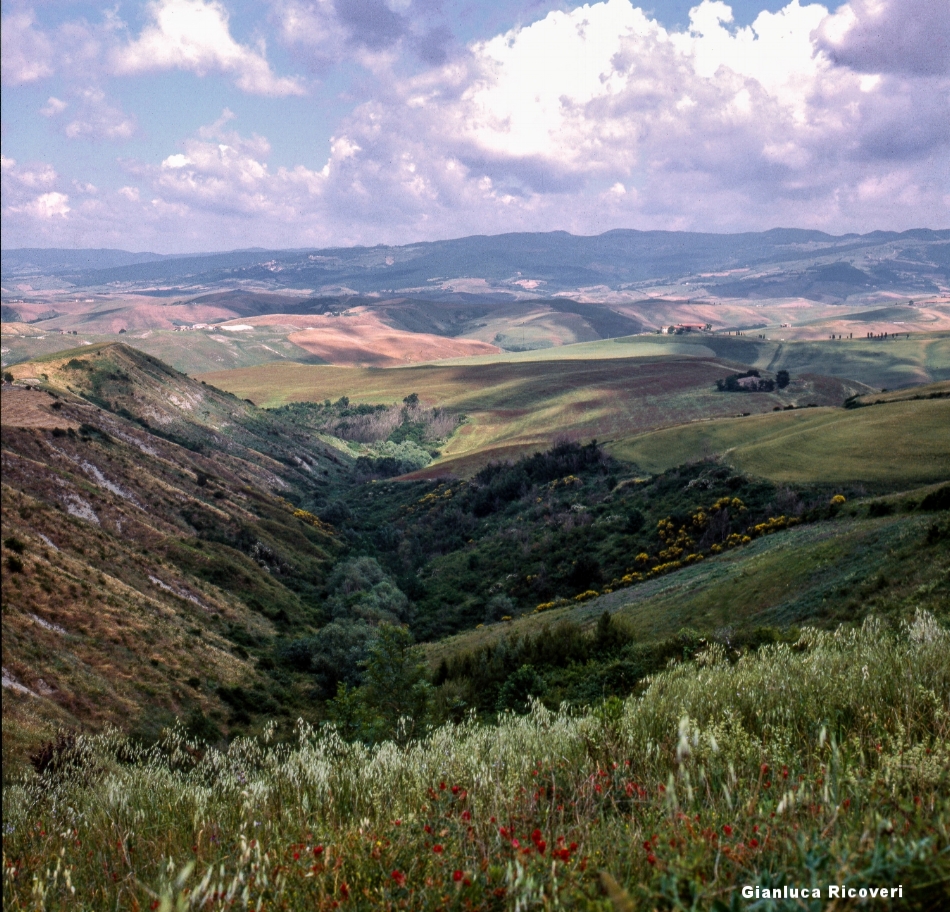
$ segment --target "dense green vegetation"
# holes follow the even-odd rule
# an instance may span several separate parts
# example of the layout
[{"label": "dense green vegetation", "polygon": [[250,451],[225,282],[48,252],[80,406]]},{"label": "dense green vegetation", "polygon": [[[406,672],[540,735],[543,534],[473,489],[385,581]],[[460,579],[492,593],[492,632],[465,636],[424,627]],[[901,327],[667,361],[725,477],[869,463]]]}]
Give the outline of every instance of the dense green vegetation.
[{"label": "dense green vegetation", "polygon": [[797,523],[828,517],[838,509],[830,502],[835,493],[850,498],[853,488],[830,489],[814,486],[784,487],[738,474],[725,465],[697,462],[645,480],[630,478],[630,467],[610,458],[598,445],[566,443],[515,462],[490,464],[468,481],[379,483],[345,492],[320,511],[321,518],[333,523],[345,537],[351,554],[373,556],[415,605],[409,624],[420,639],[431,639],[565,600],[588,597],[643,581]]},{"label": "dense green vegetation", "polygon": [[[520,909],[567,907],[592,910],[745,908],[741,887],[808,889],[808,894],[768,908],[828,909],[830,884],[859,889],[903,886],[902,908],[924,912],[944,907],[950,883],[950,701],[950,644],[946,630],[922,612],[911,622],[893,628],[869,618],[860,629],[826,632],[804,628],[793,642],[770,643],[737,657],[716,642],[654,674],[635,695],[580,712],[551,712],[536,703],[527,715],[506,713],[492,726],[468,719],[398,743],[346,743],[333,728],[300,727],[293,742],[274,745],[268,736],[236,740],[222,753],[170,733],[162,744],[145,750],[116,733],[65,740],[35,759],[41,774],[4,791],[4,908],[9,909],[121,908]],[[370,686],[388,690],[394,680],[381,665]]]}]

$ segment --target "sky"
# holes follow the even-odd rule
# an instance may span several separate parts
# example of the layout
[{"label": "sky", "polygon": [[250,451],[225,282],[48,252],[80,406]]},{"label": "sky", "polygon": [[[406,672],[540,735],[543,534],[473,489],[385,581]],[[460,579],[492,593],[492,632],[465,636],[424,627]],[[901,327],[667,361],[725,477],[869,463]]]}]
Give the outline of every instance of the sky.
[{"label": "sky", "polygon": [[105,247],[175,253],[255,247],[290,248],[392,244],[512,231],[565,231],[588,235],[619,228],[733,232],[797,226],[837,233],[950,227],[950,3],[945,0],[854,0],[830,7],[798,0],[612,1],[583,4],[560,0],[114,0],[3,0],[2,22],[2,246]]}]

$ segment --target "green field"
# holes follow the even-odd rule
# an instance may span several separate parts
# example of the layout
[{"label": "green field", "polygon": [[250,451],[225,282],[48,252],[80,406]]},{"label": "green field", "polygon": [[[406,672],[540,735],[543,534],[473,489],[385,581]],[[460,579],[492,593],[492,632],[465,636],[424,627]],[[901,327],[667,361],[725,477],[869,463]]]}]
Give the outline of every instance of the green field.
[{"label": "green field", "polygon": [[696,422],[645,434],[610,444],[609,449],[614,456],[633,462],[648,472],[660,472],[690,461],[717,456],[744,472],[777,481],[921,483],[950,478],[950,399],[891,402],[854,410],[819,408]]},{"label": "green field", "polygon": [[735,336],[703,333],[678,335],[642,335],[563,346],[528,352],[508,352],[469,359],[439,362],[445,364],[523,363],[593,358],[691,356],[720,359],[770,371],[786,369],[793,374],[818,374],[858,381],[878,389],[911,385],[950,379],[950,333],[912,333],[909,337],[883,341],[866,339],[780,342],[756,338],[752,335]]},{"label": "green field", "polygon": [[207,382],[268,407],[295,401],[319,401],[346,396],[353,402],[392,403],[415,391],[428,403],[467,415],[467,420],[442,451],[434,467],[464,473],[480,462],[549,446],[556,438],[614,440],[652,429],[745,412],[771,412],[774,407],[795,404],[839,405],[852,392],[864,392],[866,387],[829,378],[799,378],[785,391],[742,395],[718,393],[714,381],[735,370],[735,366],[712,357],[673,355],[661,357],[543,359],[454,365],[435,364],[379,370],[283,364],[202,375]]}]

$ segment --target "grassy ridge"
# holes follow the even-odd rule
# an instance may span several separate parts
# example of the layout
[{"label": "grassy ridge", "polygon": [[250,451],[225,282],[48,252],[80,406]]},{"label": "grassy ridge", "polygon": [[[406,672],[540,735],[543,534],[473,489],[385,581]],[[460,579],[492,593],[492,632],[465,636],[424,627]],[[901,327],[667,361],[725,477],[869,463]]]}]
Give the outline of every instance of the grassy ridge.
[{"label": "grassy ridge", "polygon": [[940,909],[950,885],[950,729],[950,639],[934,619],[922,613],[894,632],[870,620],[858,631],[831,633],[805,630],[794,647],[777,644],[731,661],[720,646],[658,674],[639,695],[586,712],[552,714],[537,706],[528,716],[507,715],[496,725],[445,726],[409,746],[344,744],[332,730],[300,729],[296,744],[269,746],[266,739],[239,739],[224,754],[169,737],[163,748],[142,752],[115,735],[82,739],[52,762],[41,780],[10,787],[3,796],[5,909],[246,907],[392,909],[630,908],[739,909],[741,886],[818,888],[791,908],[827,909],[829,883],[858,888],[904,885],[903,909]]},{"label": "grassy ridge", "polygon": [[741,471],[782,482],[864,482],[923,483],[950,477],[950,399],[892,402],[852,411],[837,409],[812,409],[723,419],[678,426],[612,443],[608,449],[618,458],[630,460],[649,472],[660,472],[682,463],[718,455]]}]

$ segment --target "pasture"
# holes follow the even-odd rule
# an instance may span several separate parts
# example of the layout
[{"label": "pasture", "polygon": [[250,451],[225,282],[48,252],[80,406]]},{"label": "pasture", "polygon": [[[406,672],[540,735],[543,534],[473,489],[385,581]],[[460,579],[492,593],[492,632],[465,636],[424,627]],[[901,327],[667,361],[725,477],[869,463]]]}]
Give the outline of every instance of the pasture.
[{"label": "pasture", "polygon": [[783,482],[853,482],[918,484],[950,478],[950,399],[889,402],[853,410],[826,408],[776,412],[740,418],[724,418],[667,428],[611,443],[608,448],[615,457],[627,460],[654,474],[684,463],[715,456],[746,473]]}]

